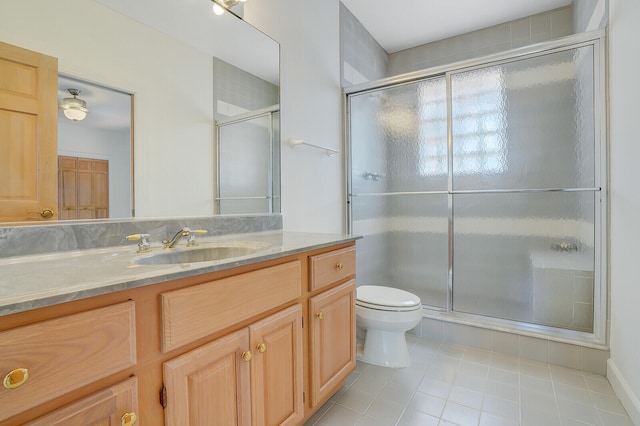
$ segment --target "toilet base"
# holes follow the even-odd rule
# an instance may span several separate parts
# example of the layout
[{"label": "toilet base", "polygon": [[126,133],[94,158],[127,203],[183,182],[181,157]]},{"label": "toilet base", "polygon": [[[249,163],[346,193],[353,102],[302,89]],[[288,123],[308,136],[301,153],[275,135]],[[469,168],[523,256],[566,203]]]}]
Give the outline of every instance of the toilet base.
[{"label": "toilet base", "polygon": [[393,368],[404,368],[410,366],[410,359],[406,340],[404,332],[395,332],[373,329],[368,329],[366,333],[362,355],[358,358],[363,362],[375,365]]}]

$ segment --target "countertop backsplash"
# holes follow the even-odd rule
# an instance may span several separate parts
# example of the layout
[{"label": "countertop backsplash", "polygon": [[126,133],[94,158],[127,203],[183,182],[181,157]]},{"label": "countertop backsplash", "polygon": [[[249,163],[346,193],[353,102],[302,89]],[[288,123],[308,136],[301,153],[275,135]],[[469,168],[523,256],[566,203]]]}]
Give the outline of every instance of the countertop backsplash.
[{"label": "countertop backsplash", "polygon": [[0,226],[0,258],[76,250],[101,248],[128,245],[134,246],[138,242],[124,240],[126,235],[141,233],[150,234],[149,241],[153,244],[173,235],[183,227],[208,230],[208,237],[219,235],[282,230],[282,216],[278,214],[261,214],[259,215],[220,215],[205,217],[156,218],[91,221],[58,221],[54,223],[38,224],[20,224],[16,226]]}]

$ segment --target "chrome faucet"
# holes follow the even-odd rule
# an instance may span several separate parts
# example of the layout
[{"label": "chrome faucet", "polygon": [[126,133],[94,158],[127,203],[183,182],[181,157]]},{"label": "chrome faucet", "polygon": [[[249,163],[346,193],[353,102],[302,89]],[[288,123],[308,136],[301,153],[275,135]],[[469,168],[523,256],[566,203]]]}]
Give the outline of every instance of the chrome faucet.
[{"label": "chrome faucet", "polygon": [[200,235],[208,233],[206,230],[192,230],[188,227],[184,227],[179,231],[171,238],[167,238],[162,241],[164,248],[174,248],[180,240],[184,237],[188,236],[187,245],[189,247],[198,245],[194,235]]},{"label": "chrome faucet", "polygon": [[191,231],[191,229],[187,227],[184,227],[179,231],[171,238],[167,238],[162,241],[164,248],[174,248],[176,244],[180,241],[182,237],[190,235]]}]

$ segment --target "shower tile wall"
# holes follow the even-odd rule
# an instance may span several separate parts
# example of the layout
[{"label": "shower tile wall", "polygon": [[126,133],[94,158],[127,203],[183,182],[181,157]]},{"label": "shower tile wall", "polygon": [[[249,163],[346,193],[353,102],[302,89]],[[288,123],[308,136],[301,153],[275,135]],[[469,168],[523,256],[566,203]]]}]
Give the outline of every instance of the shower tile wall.
[{"label": "shower tile wall", "polygon": [[571,5],[521,19],[494,26],[397,52],[389,55],[388,76],[391,76],[434,67],[516,48],[573,34],[573,13]]},{"label": "shower tile wall", "polygon": [[[580,0],[572,2],[573,12],[573,27],[576,32],[582,32],[592,30],[598,28],[605,28],[607,25],[608,11],[606,10],[608,7],[608,0]],[[602,14],[600,22],[595,22],[595,27],[590,27],[592,18],[600,7]]]},{"label": "shower tile wall", "polygon": [[217,101],[215,105],[215,113],[214,118],[218,120],[244,112],[251,111],[269,106],[274,105],[279,103],[279,87],[255,76],[226,62],[213,57],[213,70],[214,76],[213,99]]},{"label": "shower tile wall", "polygon": [[[582,269],[537,267],[534,264],[533,273],[533,319],[536,323],[590,332],[593,328],[593,285],[594,279],[593,272],[586,267]],[[570,306],[572,309],[563,309]]]},{"label": "shower tile wall", "polygon": [[387,76],[387,69],[388,55],[384,50],[350,11],[340,2],[340,38],[342,77],[342,87],[346,87],[370,81],[378,80]]},{"label": "shower tile wall", "polygon": [[[389,54],[382,48],[357,19],[341,2],[340,5],[342,83],[343,87],[446,64],[524,46],[565,36],[586,30],[595,8],[601,3],[608,7],[607,0],[582,0],[572,2],[572,5],[468,33]],[[603,20],[598,27],[605,28],[607,13],[604,13]]]}]

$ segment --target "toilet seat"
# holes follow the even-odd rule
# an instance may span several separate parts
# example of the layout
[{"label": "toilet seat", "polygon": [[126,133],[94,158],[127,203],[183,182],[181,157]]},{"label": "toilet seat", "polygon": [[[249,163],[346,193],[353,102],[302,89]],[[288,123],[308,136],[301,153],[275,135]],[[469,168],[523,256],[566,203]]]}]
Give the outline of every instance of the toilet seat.
[{"label": "toilet seat", "polygon": [[356,305],[367,308],[384,311],[412,311],[421,309],[421,301],[419,297],[409,292],[396,288],[381,286],[372,286],[367,285],[358,287],[357,286]]}]

